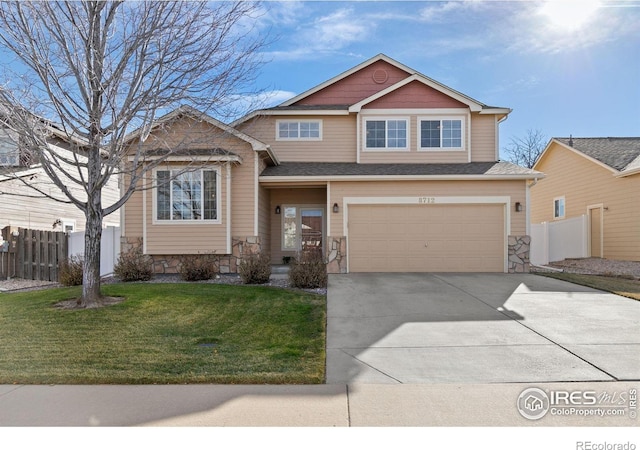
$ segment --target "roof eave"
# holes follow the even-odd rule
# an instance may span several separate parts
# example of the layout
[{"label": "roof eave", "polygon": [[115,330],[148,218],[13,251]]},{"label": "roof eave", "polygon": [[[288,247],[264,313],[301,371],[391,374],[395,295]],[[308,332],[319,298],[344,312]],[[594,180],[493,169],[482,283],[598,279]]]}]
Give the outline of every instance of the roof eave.
[{"label": "roof eave", "polygon": [[552,148],[552,144],[555,143],[563,148],[568,150],[590,161],[599,166],[608,170],[615,175],[619,174],[620,172],[614,168],[584,153],[579,150],[567,145],[555,138],[552,138],[547,145],[544,150],[541,154],[532,168],[533,170],[537,170],[537,167],[547,153]]},{"label": "roof eave", "polygon": [[324,181],[422,181],[430,180],[433,181],[498,181],[542,179],[546,176],[542,173],[537,173],[533,174],[486,175],[320,175],[306,176],[302,175],[298,176],[259,176],[259,182],[271,182],[278,183],[289,182],[293,183],[297,182]]}]

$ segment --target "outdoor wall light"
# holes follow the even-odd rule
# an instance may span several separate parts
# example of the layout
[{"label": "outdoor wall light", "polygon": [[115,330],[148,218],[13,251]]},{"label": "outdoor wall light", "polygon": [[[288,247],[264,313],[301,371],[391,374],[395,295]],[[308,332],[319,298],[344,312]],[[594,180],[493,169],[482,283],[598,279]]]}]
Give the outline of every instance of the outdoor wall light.
[{"label": "outdoor wall light", "polygon": [[517,212],[521,212],[522,210],[522,204],[520,202],[516,202],[515,205],[515,211]]},{"label": "outdoor wall light", "polygon": [[334,203],[333,207],[333,211],[334,213],[338,213],[339,211],[339,205],[336,203]]},{"label": "outdoor wall light", "polygon": [[275,214],[281,214],[281,209],[280,205],[277,205],[275,209]]}]

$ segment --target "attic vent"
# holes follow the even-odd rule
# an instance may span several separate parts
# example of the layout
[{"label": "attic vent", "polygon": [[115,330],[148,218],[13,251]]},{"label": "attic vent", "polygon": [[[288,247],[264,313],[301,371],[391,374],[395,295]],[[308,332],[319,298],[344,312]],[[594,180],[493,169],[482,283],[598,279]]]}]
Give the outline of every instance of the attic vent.
[{"label": "attic vent", "polygon": [[388,74],[386,70],[382,69],[376,69],[373,74],[372,77],[374,82],[378,84],[381,84],[386,82],[388,78]]}]

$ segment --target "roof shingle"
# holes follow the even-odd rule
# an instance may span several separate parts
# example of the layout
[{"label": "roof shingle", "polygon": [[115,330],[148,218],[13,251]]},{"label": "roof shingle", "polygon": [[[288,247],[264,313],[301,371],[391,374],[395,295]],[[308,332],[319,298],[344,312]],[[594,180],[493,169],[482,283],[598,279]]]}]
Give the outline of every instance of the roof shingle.
[{"label": "roof shingle", "polygon": [[331,176],[424,176],[465,175],[510,176],[517,175],[542,175],[541,173],[506,162],[483,162],[440,164],[408,164],[404,163],[384,164],[334,163],[330,162],[283,162],[278,166],[267,167],[260,175],[264,177],[287,177],[312,176],[316,177]]},{"label": "roof shingle", "polygon": [[555,140],[605,164],[614,169],[620,171],[627,169],[640,155],[640,137],[618,137],[596,138],[575,138],[554,138]]}]

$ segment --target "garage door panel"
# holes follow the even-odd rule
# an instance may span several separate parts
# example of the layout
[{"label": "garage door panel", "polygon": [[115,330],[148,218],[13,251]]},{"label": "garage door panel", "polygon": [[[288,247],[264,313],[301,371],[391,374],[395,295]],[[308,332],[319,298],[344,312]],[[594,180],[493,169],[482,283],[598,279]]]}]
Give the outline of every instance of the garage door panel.
[{"label": "garage door panel", "polygon": [[353,205],[349,207],[348,227],[349,267],[351,272],[372,272],[376,271],[391,272],[502,272],[504,268],[505,243],[504,220],[504,205],[498,204],[488,205],[484,204],[456,205]]}]

